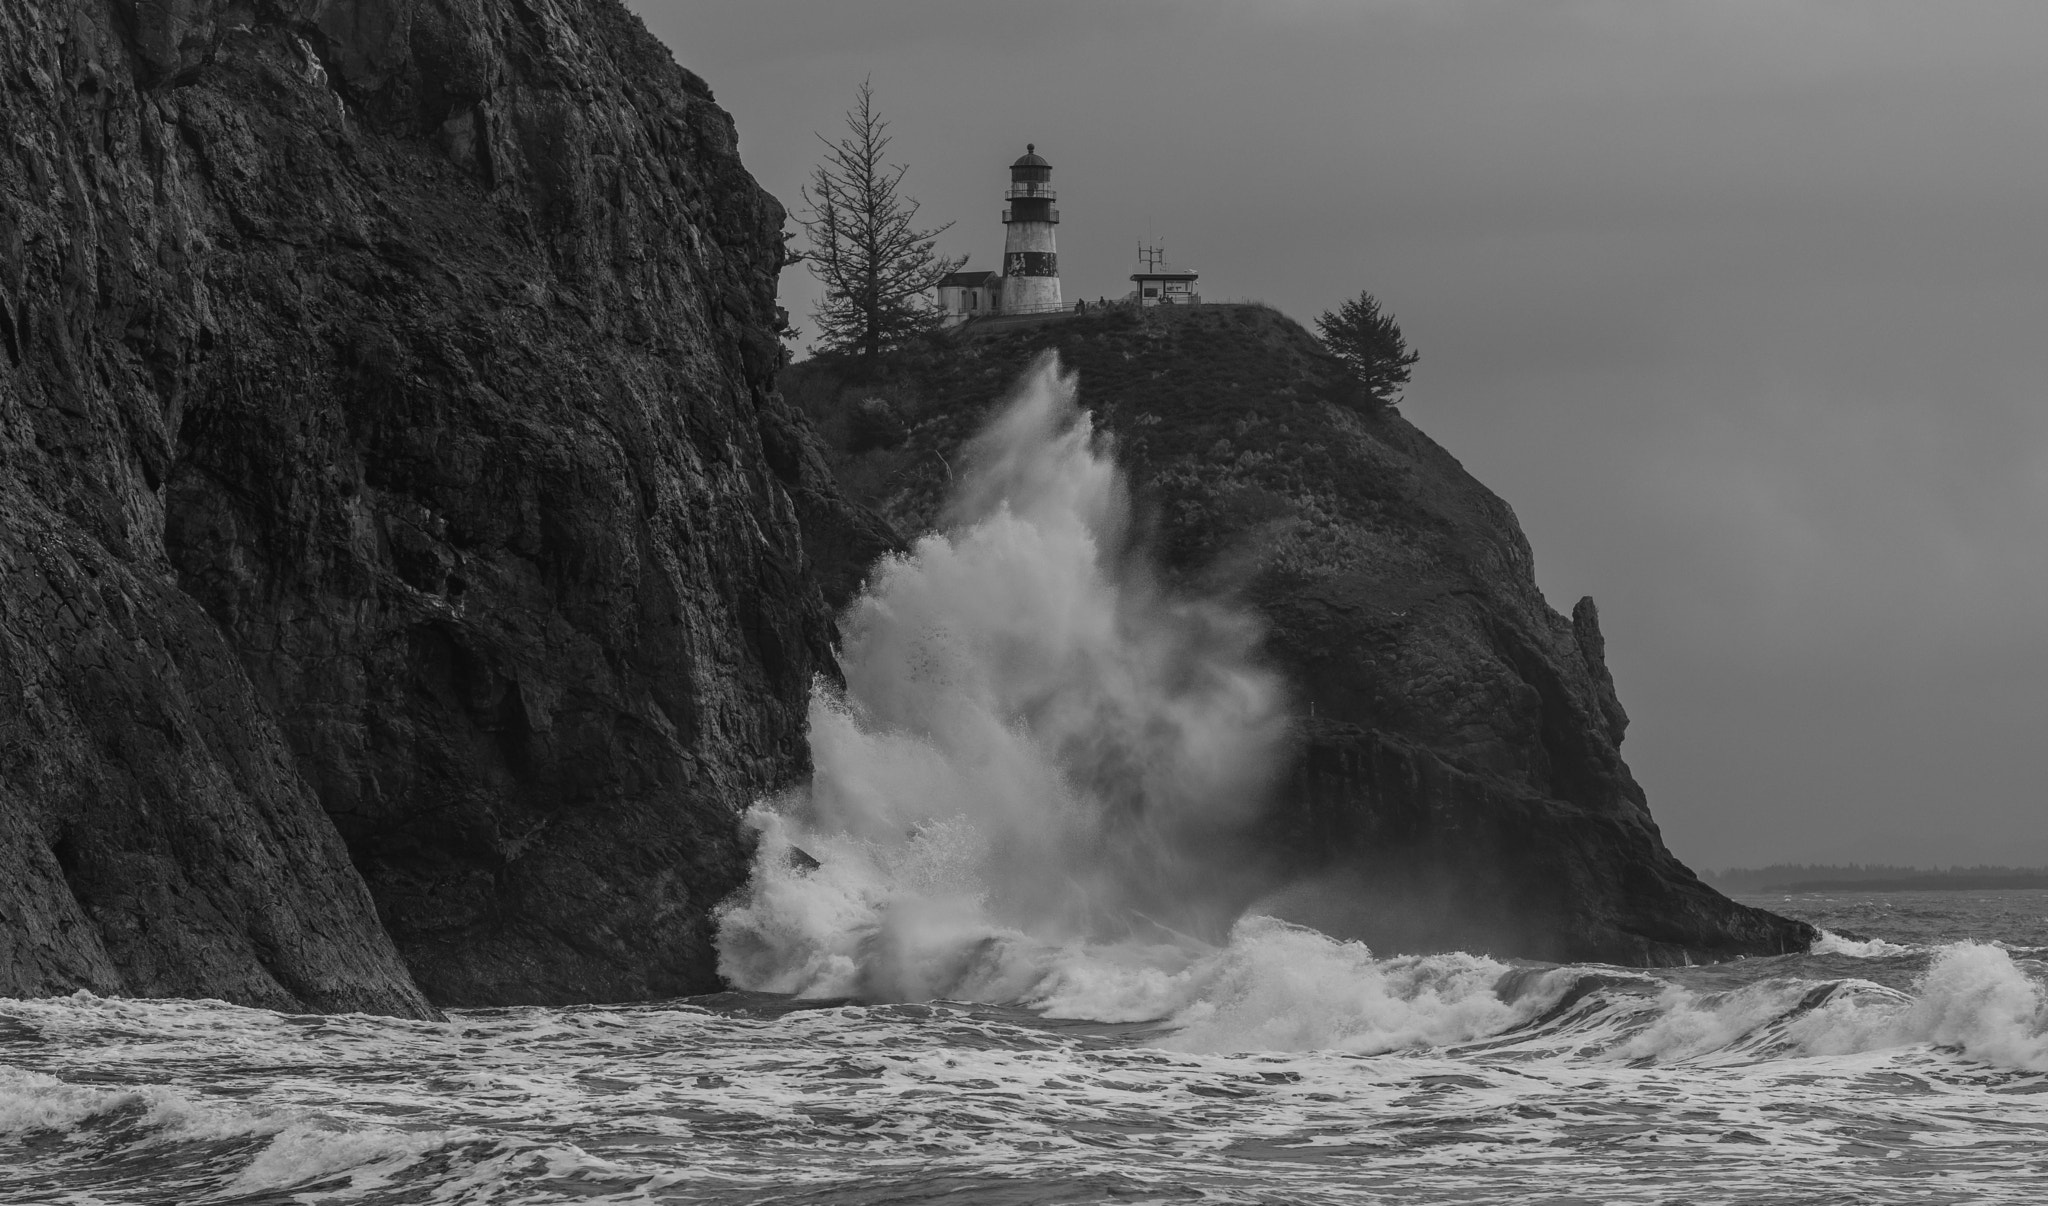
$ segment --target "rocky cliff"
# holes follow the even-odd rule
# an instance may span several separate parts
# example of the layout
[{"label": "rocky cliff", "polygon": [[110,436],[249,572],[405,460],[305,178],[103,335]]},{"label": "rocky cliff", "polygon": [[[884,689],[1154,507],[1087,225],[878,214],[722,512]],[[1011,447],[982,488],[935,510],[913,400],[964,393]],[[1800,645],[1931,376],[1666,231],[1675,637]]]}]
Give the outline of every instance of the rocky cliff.
[{"label": "rocky cliff", "polygon": [[828,621],[798,534],[797,501],[817,526],[849,522],[773,391],[781,210],[740,167],[731,120],[615,0],[0,1],[0,995],[69,991],[214,995],[265,1006],[421,1013],[435,1003],[542,1002],[669,995],[713,986],[707,910],[745,875],[737,809],[803,771],[802,706],[812,673],[829,664]]},{"label": "rocky cliff", "polygon": [[1268,652],[1295,687],[1299,730],[1293,770],[1264,828],[1280,889],[1266,907],[1387,952],[1458,948],[1537,958],[1659,964],[1803,949],[1815,936],[1807,926],[1733,903],[1703,884],[1667,850],[1619,750],[1627,720],[1607,670],[1597,612],[1588,598],[1564,618],[1537,591],[1529,547],[1509,507],[1397,412],[1363,398],[1340,364],[1300,327],[1262,306],[1208,306],[977,325],[889,362],[878,376],[857,380],[830,361],[811,361],[784,375],[784,391],[817,419],[841,483],[908,533],[932,523],[961,445],[1033,357],[1056,349],[1138,485],[1153,541],[1186,585],[1238,595],[1269,621]]}]

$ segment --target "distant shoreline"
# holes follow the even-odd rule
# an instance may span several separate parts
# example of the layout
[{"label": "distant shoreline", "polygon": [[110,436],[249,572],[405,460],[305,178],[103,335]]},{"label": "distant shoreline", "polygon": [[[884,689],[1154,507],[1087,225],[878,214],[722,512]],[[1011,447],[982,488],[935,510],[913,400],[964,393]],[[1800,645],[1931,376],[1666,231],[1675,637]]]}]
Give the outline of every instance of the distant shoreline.
[{"label": "distant shoreline", "polygon": [[2048,889],[2048,873],[1981,876],[1932,874],[1916,876],[1863,879],[1813,880],[1753,885],[1715,885],[1723,891],[1750,894],[1827,892],[1861,892],[1884,893],[1890,892]]}]

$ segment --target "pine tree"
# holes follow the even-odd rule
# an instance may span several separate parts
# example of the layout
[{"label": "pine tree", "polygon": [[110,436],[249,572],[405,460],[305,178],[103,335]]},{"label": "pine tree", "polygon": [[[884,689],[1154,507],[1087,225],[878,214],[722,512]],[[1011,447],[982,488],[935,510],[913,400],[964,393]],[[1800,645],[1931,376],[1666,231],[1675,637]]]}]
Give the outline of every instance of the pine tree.
[{"label": "pine tree", "polygon": [[1398,400],[1399,391],[1408,383],[1412,366],[1419,360],[1419,353],[1409,349],[1393,315],[1383,312],[1379,302],[1368,292],[1361,292],[1357,298],[1344,303],[1335,311],[1326,311],[1315,321],[1322,339],[1329,350],[1347,363],[1370,397],[1384,404]]},{"label": "pine tree", "polygon": [[883,155],[890,142],[886,123],[874,109],[871,83],[864,81],[846,118],[847,135],[835,141],[818,136],[828,149],[802,193],[809,215],[801,220],[811,248],[804,256],[813,274],[825,287],[825,295],[813,310],[822,349],[835,351],[852,350],[869,359],[936,325],[938,315],[926,296],[941,278],[964,263],[936,255],[936,240],[952,223],[924,231],[915,226],[919,203],[899,191],[907,166],[886,166]]}]

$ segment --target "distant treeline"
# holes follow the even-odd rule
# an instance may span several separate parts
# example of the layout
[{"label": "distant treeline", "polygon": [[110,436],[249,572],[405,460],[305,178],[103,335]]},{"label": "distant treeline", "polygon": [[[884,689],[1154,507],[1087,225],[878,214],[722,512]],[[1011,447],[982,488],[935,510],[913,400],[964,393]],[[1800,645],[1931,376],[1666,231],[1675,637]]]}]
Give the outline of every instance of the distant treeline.
[{"label": "distant treeline", "polygon": [[2048,888],[2048,868],[2025,868],[1985,865],[1931,869],[1881,864],[1820,865],[1814,864],[1777,864],[1761,868],[1740,868],[1705,873],[1704,880],[1724,892],[1868,891],[1872,892]]}]

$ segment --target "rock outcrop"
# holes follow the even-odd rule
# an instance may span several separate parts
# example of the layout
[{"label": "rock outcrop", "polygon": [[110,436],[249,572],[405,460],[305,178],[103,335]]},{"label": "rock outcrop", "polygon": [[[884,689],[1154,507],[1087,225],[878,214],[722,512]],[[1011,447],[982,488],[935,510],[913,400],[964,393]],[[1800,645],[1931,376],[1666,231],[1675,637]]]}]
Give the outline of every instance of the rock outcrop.
[{"label": "rock outcrop", "polygon": [[746,875],[739,809],[803,771],[803,702],[813,674],[829,667],[829,627],[796,518],[856,525],[774,392],[781,209],[741,168],[730,118],[616,0],[0,1],[0,993],[204,994],[273,1007],[421,1012],[438,1004],[598,1001],[714,988],[708,910]]},{"label": "rock outcrop", "polygon": [[1296,689],[1299,740],[1294,768],[1265,827],[1285,887],[1265,907],[1388,952],[1458,948],[1545,959],[1653,964],[1802,950],[1815,936],[1807,926],[1736,904],[1704,885],[1668,851],[1618,748],[1627,722],[1606,667],[1597,611],[1587,598],[1568,620],[1550,608],[1535,586],[1530,550],[1509,507],[1395,411],[1364,398],[1341,366],[1298,326],[1262,306],[1207,306],[977,326],[893,361],[878,378],[856,383],[822,360],[785,373],[784,391],[813,415],[833,446],[832,466],[852,497],[872,504],[906,533],[933,522],[959,448],[1033,357],[1051,348],[1080,376],[1082,401],[1115,438],[1164,560],[1190,586],[1236,594],[1267,618],[1269,653]]}]

